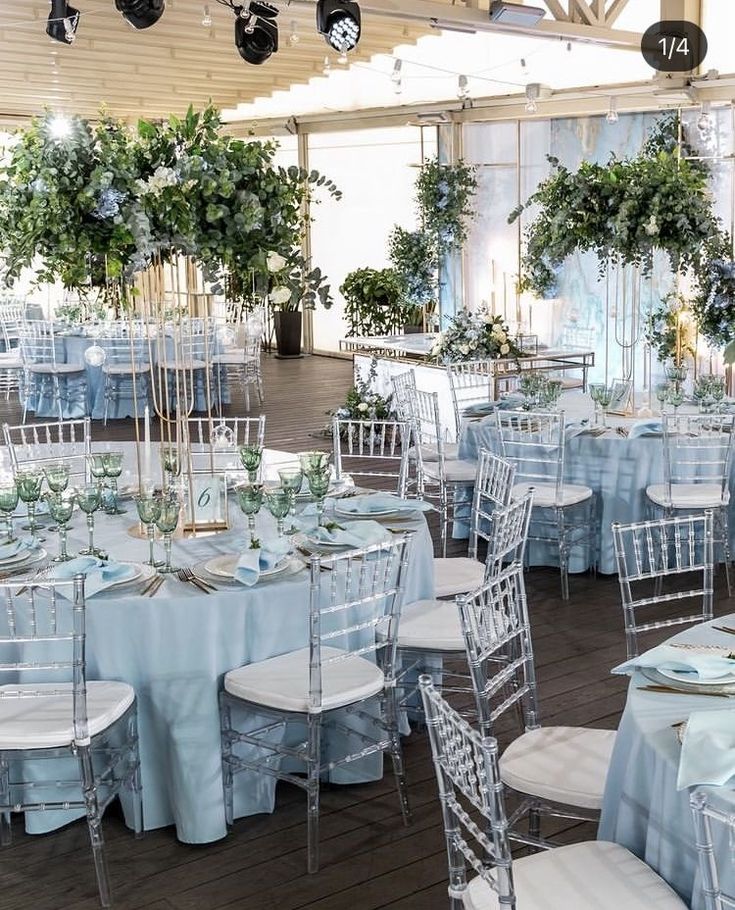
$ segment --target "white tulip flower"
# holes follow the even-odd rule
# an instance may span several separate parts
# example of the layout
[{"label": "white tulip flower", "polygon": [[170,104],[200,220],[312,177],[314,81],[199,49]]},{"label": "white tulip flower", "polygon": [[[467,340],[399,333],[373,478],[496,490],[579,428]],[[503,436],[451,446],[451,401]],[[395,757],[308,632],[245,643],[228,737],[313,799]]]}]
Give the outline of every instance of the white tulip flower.
[{"label": "white tulip flower", "polygon": [[275,251],[272,251],[267,254],[266,263],[268,271],[272,273],[280,272],[285,268],[287,261],[284,257]]}]

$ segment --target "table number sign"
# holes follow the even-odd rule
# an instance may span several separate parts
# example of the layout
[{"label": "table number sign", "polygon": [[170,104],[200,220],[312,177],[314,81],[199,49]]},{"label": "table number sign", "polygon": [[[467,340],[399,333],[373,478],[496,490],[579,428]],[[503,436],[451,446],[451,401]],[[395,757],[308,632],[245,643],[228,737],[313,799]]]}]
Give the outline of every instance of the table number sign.
[{"label": "table number sign", "polygon": [[228,528],[227,483],[225,477],[217,474],[199,473],[191,473],[190,484],[187,478],[187,499],[185,509],[184,530],[223,530]]}]

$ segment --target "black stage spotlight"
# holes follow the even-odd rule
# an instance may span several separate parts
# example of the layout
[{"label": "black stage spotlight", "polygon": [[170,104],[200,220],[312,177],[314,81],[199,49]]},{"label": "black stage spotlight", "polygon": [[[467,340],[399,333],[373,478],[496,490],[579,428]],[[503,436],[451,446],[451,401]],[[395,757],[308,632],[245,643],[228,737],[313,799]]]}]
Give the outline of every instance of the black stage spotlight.
[{"label": "black stage spotlight", "polygon": [[46,34],[54,40],[68,45],[72,44],[75,38],[81,12],[68,4],[67,0],[50,0],[51,6],[46,28]]},{"label": "black stage spotlight", "polygon": [[253,0],[247,7],[240,7],[236,9],[237,15],[235,26],[235,44],[240,55],[246,62],[256,65],[264,64],[278,49],[278,27],[275,20],[278,14],[278,9],[269,3]]},{"label": "black stage spotlight", "polygon": [[354,49],[360,40],[361,30],[361,15],[358,3],[353,0],[318,0],[316,13],[317,21],[317,28],[320,34],[324,35],[328,44],[340,53],[345,53]]},{"label": "black stage spotlight", "polygon": [[165,0],[115,0],[116,9],[120,12],[125,20],[136,29],[140,30],[148,28],[157,23],[165,11]]}]

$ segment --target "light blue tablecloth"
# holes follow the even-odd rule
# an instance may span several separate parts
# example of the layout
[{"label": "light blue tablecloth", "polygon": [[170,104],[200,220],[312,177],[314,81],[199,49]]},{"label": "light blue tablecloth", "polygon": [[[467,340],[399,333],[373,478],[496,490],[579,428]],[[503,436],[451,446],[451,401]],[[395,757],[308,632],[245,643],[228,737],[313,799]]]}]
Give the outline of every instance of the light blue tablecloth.
[{"label": "light blue tablecloth", "polygon": [[[625,438],[610,430],[605,436],[573,435],[567,440],[565,456],[565,479],[568,483],[588,486],[596,493],[600,533],[599,550],[599,572],[612,575],[616,571],[611,530],[613,521],[623,524],[645,520],[649,517],[645,491],[649,485],[663,483],[663,443],[660,437]],[[481,447],[498,452],[494,416],[480,420],[467,422],[460,436],[459,458],[475,460]],[[529,549],[530,564],[558,565],[555,551],[533,544]],[[587,567],[582,561],[584,556],[578,549],[573,552],[570,567],[572,571],[584,571]],[[468,526],[458,521],[455,525],[454,538],[468,537]],[[735,540],[735,503],[730,507],[730,525],[731,539]],[[469,494],[465,493],[458,501],[464,501],[465,515],[469,513]]]},{"label": "light blue tablecloth", "polygon": [[[598,837],[624,845],[647,863],[673,887],[692,910],[705,910],[697,862],[695,833],[689,804],[690,790],[676,791],[680,748],[676,730],[671,726],[685,720],[692,711],[733,711],[733,700],[639,691],[638,687],[649,681],[638,672],[631,680],[627,703],[618,731],[607,781]],[[735,894],[735,865],[732,859],[732,848],[722,826],[713,826],[723,889]],[[672,640],[733,646],[734,636],[718,632],[704,624],[679,633]],[[706,788],[716,805],[727,813],[735,813],[735,791],[724,787]],[[714,621],[718,625],[735,623],[735,615]]]},{"label": "light blue tablecloth", "polygon": [[[305,570],[293,576],[247,588],[223,588],[209,596],[172,577],[153,598],[107,592],[89,600],[87,612],[88,677],[126,681],[136,689],[139,715],[145,825],[147,830],[175,823],[179,840],[191,843],[211,842],[226,835],[220,763],[218,697],[223,675],[231,669],[308,645],[309,573]],[[95,540],[116,558],[143,561],[147,558],[147,542],[128,535],[127,530],[137,522],[133,505],[128,503],[129,513],[116,517],[99,514]],[[219,552],[234,553],[245,544],[243,517],[232,499],[229,510],[237,529],[213,537],[173,542],[174,563],[188,566]],[[406,602],[433,597],[432,543],[424,517],[417,515],[405,591]],[[273,779],[244,772],[236,776],[235,813],[239,816],[273,811],[275,788]],[[382,776],[382,756],[347,765],[331,775],[335,783],[374,780]],[[28,831],[39,832],[69,820],[68,814],[35,813],[27,816]],[[78,513],[68,542],[71,553],[87,542]],[[258,516],[259,534],[274,533],[274,522],[267,513]],[[55,534],[48,532],[47,549],[56,553]],[[240,722],[255,724],[255,718],[244,716]]]},{"label": "light blue tablecloth", "polygon": [[[105,409],[105,378],[102,366],[92,366],[84,360],[85,351],[98,342],[92,337],[79,333],[58,334],[55,339],[57,362],[80,364],[84,367],[86,379],[86,397],[79,379],[62,377],[60,381],[68,385],[63,408],[63,418],[78,418],[88,414],[95,419],[103,419]],[[115,398],[109,402],[108,419],[114,419],[136,416],[130,381],[120,385]],[[27,399],[28,410],[36,417],[58,418],[58,405],[50,394],[34,394],[32,390]],[[229,402],[226,371],[222,368],[218,383],[215,377],[210,382],[210,398],[213,405],[216,401],[220,387],[224,404]],[[199,371],[195,377],[196,411],[206,410],[207,393],[204,371]],[[145,384],[141,378],[138,388],[138,416],[142,417],[147,401],[145,397]]]}]

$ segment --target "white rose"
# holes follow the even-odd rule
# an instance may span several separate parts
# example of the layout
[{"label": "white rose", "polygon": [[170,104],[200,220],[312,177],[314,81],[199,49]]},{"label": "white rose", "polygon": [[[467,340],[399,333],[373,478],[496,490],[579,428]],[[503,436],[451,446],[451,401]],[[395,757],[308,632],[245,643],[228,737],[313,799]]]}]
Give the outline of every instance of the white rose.
[{"label": "white rose", "polygon": [[285,286],[278,286],[271,291],[269,296],[272,303],[276,305],[282,305],[288,302],[291,298],[291,290]]},{"label": "white rose", "polygon": [[461,354],[465,355],[465,356],[469,354],[470,350],[470,348],[468,344],[462,344],[459,348]]},{"label": "white rose", "polygon": [[278,272],[284,269],[287,263],[286,259],[281,255],[274,251],[268,253],[266,260],[267,270],[272,273]]},{"label": "white rose", "polygon": [[488,313],[485,313],[482,318],[484,323],[490,325],[488,324],[492,324],[494,320],[494,316]]},{"label": "white rose", "polygon": [[500,350],[501,355],[505,356],[506,355],[510,352],[510,346],[506,343],[501,345]]},{"label": "white rose", "polygon": [[506,342],[507,340],[507,336],[506,332],[501,329],[495,336],[498,341],[502,344]]},{"label": "white rose", "polygon": [[368,404],[365,402],[361,402],[358,406],[358,411],[362,412],[366,412],[368,409]]}]

